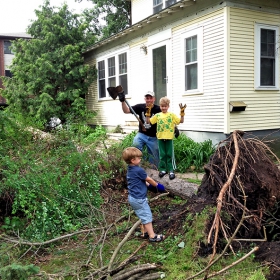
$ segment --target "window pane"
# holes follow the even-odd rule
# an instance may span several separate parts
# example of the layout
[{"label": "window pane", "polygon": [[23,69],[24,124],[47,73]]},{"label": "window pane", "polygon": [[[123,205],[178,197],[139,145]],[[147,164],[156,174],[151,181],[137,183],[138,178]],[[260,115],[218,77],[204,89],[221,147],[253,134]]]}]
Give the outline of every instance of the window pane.
[{"label": "window pane", "polygon": [[98,63],[98,71],[99,79],[101,79],[105,78],[105,62],[103,61],[99,62]]},{"label": "window pane", "polygon": [[127,53],[124,53],[119,55],[119,84],[122,85],[123,89],[125,94],[128,94],[127,74]]},{"label": "window pane", "polygon": [[194,62],[197,61],[197,36],[194,36],[187,39],[186,40],[186,63]]},{"label": "window pane", "polygon": [[113,58],[109,58],[108,61],[108,73],[109,77],[114,76],[115,76],[115,57],[111,57]]},{"label": "window pane", "polygon": [[275,86],[275,59],[263,58],[261,58],[261,86]]},{"label": "window pane", "polygon": [[109,78],[108,81],[109,87],[116,87],[116,79],[114,76],[113,78]]},{"label": "window pane", "polygon": [[176,0],[166,0],[165,3],[165,7],[167,7],[176,3],[178,1]]},{"label": "window pane", "polygon": [[101,98],[106,97],[105,84],[105,79],[103,80],[99,80],[99,97]]},{"label": "window pane", "polygon": [[197,89],[198,87],[198,82],[197,67],[197,63],[192,64],[186,65],[185,70],[185,90],[190,90]]},{"label": "window pane", "polygon": [[275,30],[261,29],[261,54],[262,58],[264,56],[275,57]]},{"label": "window pane", "polygon": [[161,11],[163,9],[163,5],[162,0],[160,1],[156,1],[160,3],[156,4],[154,4],[153,11],[153,13],[157,13]]},{"label": "window pane", "polygon": [[119,81],[123,88],[125,94],[129,93],[128,92],[127,79],[127,75],[122,75],[119,77]]},{"label": "window pane", "polygon": [[124,54],[120,54],[119,57],[119,74],[123,74],[127,73],[127,57],[126,53],[122,53]]},{"label": "window pane", "polygon": [[11,42],[9,41],[4,41],[4,54],[12,54],[12,52],[10,48],[11,46]]},{"label": "window pane", "polygon": [[261,29],[261,48],[260,59],[261,63],[260,68],[260,85],[263,86],[275,86],[275,52],[276,38],[276,34],[275,30],[265,29]]},{"label": "window pane", "polygon": [[5,70],[5,76],[8,77],[12,78],[12,74],[10,70]]},{"label": "window pane", "polygon": [[153,0],[153,4],[154,6],[158,5],[162,3],[162,0]]},{"label": "window pane", "polygon": [[101,98],[106,97],[105,84],[105,62],[104,60],[99,62],[98,63],[98,71],[99,87],[99,98]]}]

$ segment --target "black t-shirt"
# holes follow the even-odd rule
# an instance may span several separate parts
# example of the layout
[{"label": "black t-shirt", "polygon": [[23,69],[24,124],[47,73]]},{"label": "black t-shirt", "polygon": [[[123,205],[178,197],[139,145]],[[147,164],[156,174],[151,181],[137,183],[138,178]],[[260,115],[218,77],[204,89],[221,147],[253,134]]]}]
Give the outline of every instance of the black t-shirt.
[{"label": "black t-shirt", "polygon": [[[132,108],[139,117],[141,121],[145,124],[146,118],[145,114],[146,112],[146,104],[144,103],[142,104],[137,104],[133,106],[131,106]],[[142,131],[142,128],[140,124],[139,125],[139,132],[151,137],[156,137],[156,124],[152,125],[150,126],[152,127],[146,130],[147,131]],[[151,111],[151,117],[157,113],[161,112],[160,108],[159,106],[154,104],[154,105]]]}]

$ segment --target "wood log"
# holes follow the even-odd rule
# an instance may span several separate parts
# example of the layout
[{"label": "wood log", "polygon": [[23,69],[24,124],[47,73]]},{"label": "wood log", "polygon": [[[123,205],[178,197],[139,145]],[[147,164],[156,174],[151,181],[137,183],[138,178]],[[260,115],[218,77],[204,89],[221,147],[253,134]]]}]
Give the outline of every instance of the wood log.
[{"label": "wood log", "polygon": [[195,194],[196,194],[199,186],[198,184],[188,182],[184,179],[183,179],[177,174],[176,173],[176,178],[172,180],[169,179],[169,175],[167,173],[164,177],[160,178],[159,175],[158,177],[159,171],[153,169],[147,168],[146,169],[147,175],[156,181],[164,185],[167,192],[168,191],[170,194],[178,196],[184,199],[191,197]]}]

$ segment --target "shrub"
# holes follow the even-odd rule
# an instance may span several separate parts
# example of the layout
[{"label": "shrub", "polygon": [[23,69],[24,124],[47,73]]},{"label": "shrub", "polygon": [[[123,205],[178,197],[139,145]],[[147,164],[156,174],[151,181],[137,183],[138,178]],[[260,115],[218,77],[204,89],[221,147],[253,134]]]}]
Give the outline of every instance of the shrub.
[{"label": "shrub", "polygon": [[174,150],[177,166],[177,170],[182,173],[186,172],[192,165],[198,170],[202,169],[203,165],[209,161],[211,155],[214,153],[215,149],[213,145],[211,140],[207,140],[203,142],[199,143],[196,142],[182,133],[178,137],[174,139]]}]

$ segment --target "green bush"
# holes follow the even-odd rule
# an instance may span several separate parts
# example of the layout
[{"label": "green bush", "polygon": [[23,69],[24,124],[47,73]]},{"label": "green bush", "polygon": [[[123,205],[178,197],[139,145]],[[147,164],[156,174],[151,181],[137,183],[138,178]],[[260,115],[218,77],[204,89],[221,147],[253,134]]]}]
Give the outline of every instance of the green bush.
[{"label": "green bush", "polygon": [[[31,132],[24,129],[20,129],[13,118],[5,117],[1,127],[0,135],[2,144],[0,148],[0,199],[6,203],[7,209],[11,208],[12,212],[5,215],[12,215],[4,218],[3,230],[17,232],[23,237],[33,240],[45,240],[57,236],[62,233],[74,231],[85,225],[94,222],[97,217],[91,212],[95,207],[99,207],[102,200],[100,193],[100,189],[103,179],[108,174],[101,174],[100,167],[105,160],[102,156],[94,152],[95,148],[79,152],[78,147],[68,134],[66,130],[56,133],[55,137],[48,139],[34,138]],[[101,135],[99,129],[97,133],[96,140]],[[96,139],[92,136],[92,142]]]},{"label": "green bush", "polygon": [[204,164],[209,161],[211,155],[215,152],[215,148],[213,145],[211,140],[207,140],[203,142],[199,143],[196,142],[182,133],[178,137],[174,139],[174,149],[175,157],[177,165],[177,170],[182,173],[186,172],[191,166],[194,166],[196,170],[201,170]]},{"label": "green bush", "polygon": [[38,273],[39,272],[39,268],[33,265],[21,266],[23,265],[11,264],[13,265],[6,266],[2,268],[0,268],[0,275],[2,280],[27,280],[29,277],[30,276]]}]

